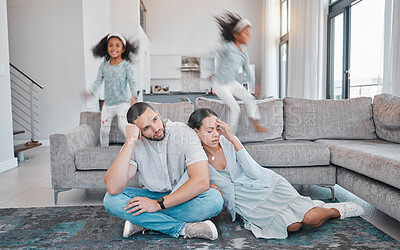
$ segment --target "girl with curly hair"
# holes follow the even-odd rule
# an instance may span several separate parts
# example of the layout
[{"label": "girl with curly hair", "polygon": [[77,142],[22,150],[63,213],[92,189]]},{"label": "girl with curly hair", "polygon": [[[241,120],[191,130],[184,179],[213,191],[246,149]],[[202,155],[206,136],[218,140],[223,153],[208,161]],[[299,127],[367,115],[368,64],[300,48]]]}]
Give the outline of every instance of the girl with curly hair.
[{"label": "girl with curly hair", "polygon": [[[138,46],[137,42],[132,42],[126,39],[121,34],[115,33],[107,35],[103,38],[94,46],[92,50],[94,57],[100,57],[105,59],[99,66],[97,78],[89,93],[86,93],[86,98],[93,97],[95,93],[99,90],[100,85],[104,82],[104,87],[105,101],[101,113],[100,142],[101,146],[108,146],[109,142],[109,136],[112,120],[116,115],[118,119],[118,126],[121,132],[126,136],[125,126],[127,125],[126,113],[130,106],[137,102],[137,96],[136,83],[134,77],[133,66],[131,62],[131,56],[135,55],[138,51]],[[130,92],[127,90],[129,85]]]}]

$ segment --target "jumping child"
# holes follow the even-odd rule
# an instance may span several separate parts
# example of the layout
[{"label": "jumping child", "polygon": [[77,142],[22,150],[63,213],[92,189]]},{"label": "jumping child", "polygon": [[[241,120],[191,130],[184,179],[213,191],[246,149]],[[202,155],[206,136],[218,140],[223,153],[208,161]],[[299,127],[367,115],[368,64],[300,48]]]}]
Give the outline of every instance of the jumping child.
[{"label": "jumping child", "polygon": [[235,96],[244,101],[247,113],[252,122],[254,129],[259,132],[267,132],[268,130],[259,125],[259,121],[260,117],[257,105],[254,98],[236,79],[236,74],[241,67],[245,73],[249,83],[254,83],[254,80],[249,69],[249,60],[248,55],[243,45],[248,45],[251,37],[251,23],[246,19],[242,19],[239,15],[227,11],[224,16],[215,17],[221,33],[222,42],[220,47],[216,51],[218,59],[216,74],[214,76],[213,88],[216,94],[224,103],[228,105],[230,109],[229,120],[229,125],[234,133],[237,133],[238,121],[240,112],[240,108],[234,97]]},{"label": "jumping child", "polygon": [[[102,147],[109,145],[109,136],[112,119],[117,116],[119,130],[126,136],[125,126],[127,125],[126,112],[137,100],[137,95],[136,84],[134,76],[133,66],[131,62],[131,56],[135,55],[138,51],[138,44],[125,39],[123,36],[117,33],[107,35],[100,40],[98,44],[94,46],[92,50],[94,57],[100,57],[105,59],[100,65],[97,78],[89,93],[86,93],[86,98],[93,97],[104,80],[104,90],[105,100],[102,108],[101,115],[100,142]],[[129,85],[130,95],[127,88]]]}]

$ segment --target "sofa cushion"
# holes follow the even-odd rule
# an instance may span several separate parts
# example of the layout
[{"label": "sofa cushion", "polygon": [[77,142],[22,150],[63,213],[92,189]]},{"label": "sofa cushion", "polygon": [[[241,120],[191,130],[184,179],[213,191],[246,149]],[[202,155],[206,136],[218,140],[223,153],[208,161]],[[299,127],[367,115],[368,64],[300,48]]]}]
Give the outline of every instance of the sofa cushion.
[{"label": "sofa cushion", "polygon": [[372,116],[372,103],[371,98],[363,97],[344,100],[312,100],[287,97],[283,99],[284,109],[284,127],[283,138],[288,139],[304,139],[308,140],[323,139],[372,139],[376,138],[375,129]]},{"label": "sofa cushion", "polygon": [[[188,119],[190,115],[194,110],[194,104],[190,102],[168,103],[163,103],[147,102],[157,111],[158,111],[163,119],[167,118],[172,121],[179,121],[187,124]],[[95,132],[96,138],[98,143],[96,144],[99,145],[100,143],[100,130],[101,112],[81,112],[80,117],[80,124],[86,124],[92,127]],[[112,122],[110,131],[109,140],[110,145],[115,144],[123,144],[125,141],[125,135],[120,131],[118,127],[117,119],[115,116]]]},{"label": "sofa cushion", "polygon": [[330,185],[332,186],[336,184],[336,166],[329,166],[323,165],[325,166],[316,166],[294,167],[268,167],[269,169],[282,176],[287,180],[293,185]]},{"label": "sofa cushion", "polygon": [[309,141],[295,140],[275,140],[271,141],[266,141],[259,143],[247,143],[243,145],[249,153],[261,166],[272,167],[283,167],[306,166],[320,166],[329,165],[330,161],[330,155],[329,150],[326,146]]},{"label": "sofa cushion", "polygon": [[[283,111],[282,109],[283,105],[281,100],[277,99],[265,99],[261,100],[256,100],[259,110],[261,118],[259,124],[269,129],[269,132],[265,133],[260,133],[255,131],[252,124],[247,115],[245,108],[244,102],[238,101],[241,110],[238,129],[236,135],[241,142],[252,142],[263,141],[269,139],[274,139],[281,138],[283,127]],[[218,115],[221,120],[228,121],[229,107],[220,100],[207,99],[200,97],[196,99],[196,108],[210,108]]]},{"label": "sofa cushion", "polygon": [[158,111],[163,119],[167,118],[172,121],[177,122],[182,122],[186,124],[187,124],[189,117],[194,110],[194,103],[190,102],[168,103],[164,103],[146,102],[149,104],[157,111]]},{"label": "sofa cushion", "polygon": [[[98,188],[106,188],[106,186],[104,182],[104,176],[106,172],[106,169],[102,170],[92,171],[77,171],[75,174],[76,179],[74,188],[85,188],[89,189]],[[130,187],[142,187],[144,186],[139,183],[139,180],[138,175],[136,175],[128,181],[127,186]]]},{"label": "sofa cushion", "polygon": [[388,94],[381,94],[374,97],[373,106],[373,110],[374,120],[376,128],[376,133],[378,137],[387,141],[395,142],[400,143],[400,97],[395,96]]},{"label": "sofa cushion", "polygon": [[373,179],[375,179],[397,188],[400,188],[400,144],[393,143],[382,140],[377,139],[373,140],[318,140],[315,142],[329,147],[331,154],[331,163],[364,175]]},{"label": "sofa cushion", "polygon": [[75,163],[77,170],[107,170],[111,165],[118,155],[121,149],[121,146],[110,146],[106,147],[89,147],[82,149],[76,153],[75,159]]}]

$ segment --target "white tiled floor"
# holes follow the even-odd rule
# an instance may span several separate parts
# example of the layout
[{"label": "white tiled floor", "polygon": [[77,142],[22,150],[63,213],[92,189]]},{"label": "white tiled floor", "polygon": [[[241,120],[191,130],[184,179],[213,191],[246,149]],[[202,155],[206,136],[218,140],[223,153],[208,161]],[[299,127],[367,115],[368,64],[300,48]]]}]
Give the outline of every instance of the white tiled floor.
[{"label": "white tiled floor", "polygon": [[[54,206],[54,199],[53,190],[51,187],[51,181],[49,151],[49,147],[39,147],[25,152],[25,156],[30,159],[20,164],[17,168],[0,174],[0,208],[35,207],[39,207]],[[362,205],[367,212],[361,216],[400,242],[400,222],[386,215],[367,203],[343,189],[337,186],[335,189],[336,196],[339,201],[353,201]],[[105,189],[90,189],[88,190],[72,190],[59,193],[59,206],[73,206],[102,205],[102,200],[105,193]],[[298,186],[297,188],[301,194],[307,195],[315,199],[330,199],[330,189],[314,186]]]},{"label": "white tiled floor", "polygon": [[[40,147],[25,151],[25,156],[28,160],[20,164],[17,168],[0,174],[0,183],[2,183],[0,190],[0,208],[13,207],[35,207],[54,206],[54,194],[51,185],[50,163],[49,154],[49,147]],[[95,189],[83,190],[72,190],[59,193],[59,206],[101,205],[105,193],[105,189]]]}]

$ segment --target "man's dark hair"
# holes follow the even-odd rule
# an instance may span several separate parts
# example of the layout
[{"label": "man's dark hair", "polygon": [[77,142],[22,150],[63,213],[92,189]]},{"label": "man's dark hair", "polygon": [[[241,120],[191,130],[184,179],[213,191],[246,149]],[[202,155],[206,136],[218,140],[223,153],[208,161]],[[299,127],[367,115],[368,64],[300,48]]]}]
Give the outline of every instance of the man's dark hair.
[{"label": "man's dark hair", "polygon": [[130,107],[127,113],[127,122],[133,124],[134,121],[141,115],[145,112],[147,108],[149,108],[154,111],[155,111],[153,107],[147,103],[143,102],[138,102],[136,103]]},{"label": "man's dark hair", "polygon": [[195,110],[190,116],[188,122],[188,126],[192,128],[192,129],[197,128],[195,129],[200,129],[203,119],[210,116],[211,115],[218,117],[218,115],[212,110],[208,108],[202,108]]}]

